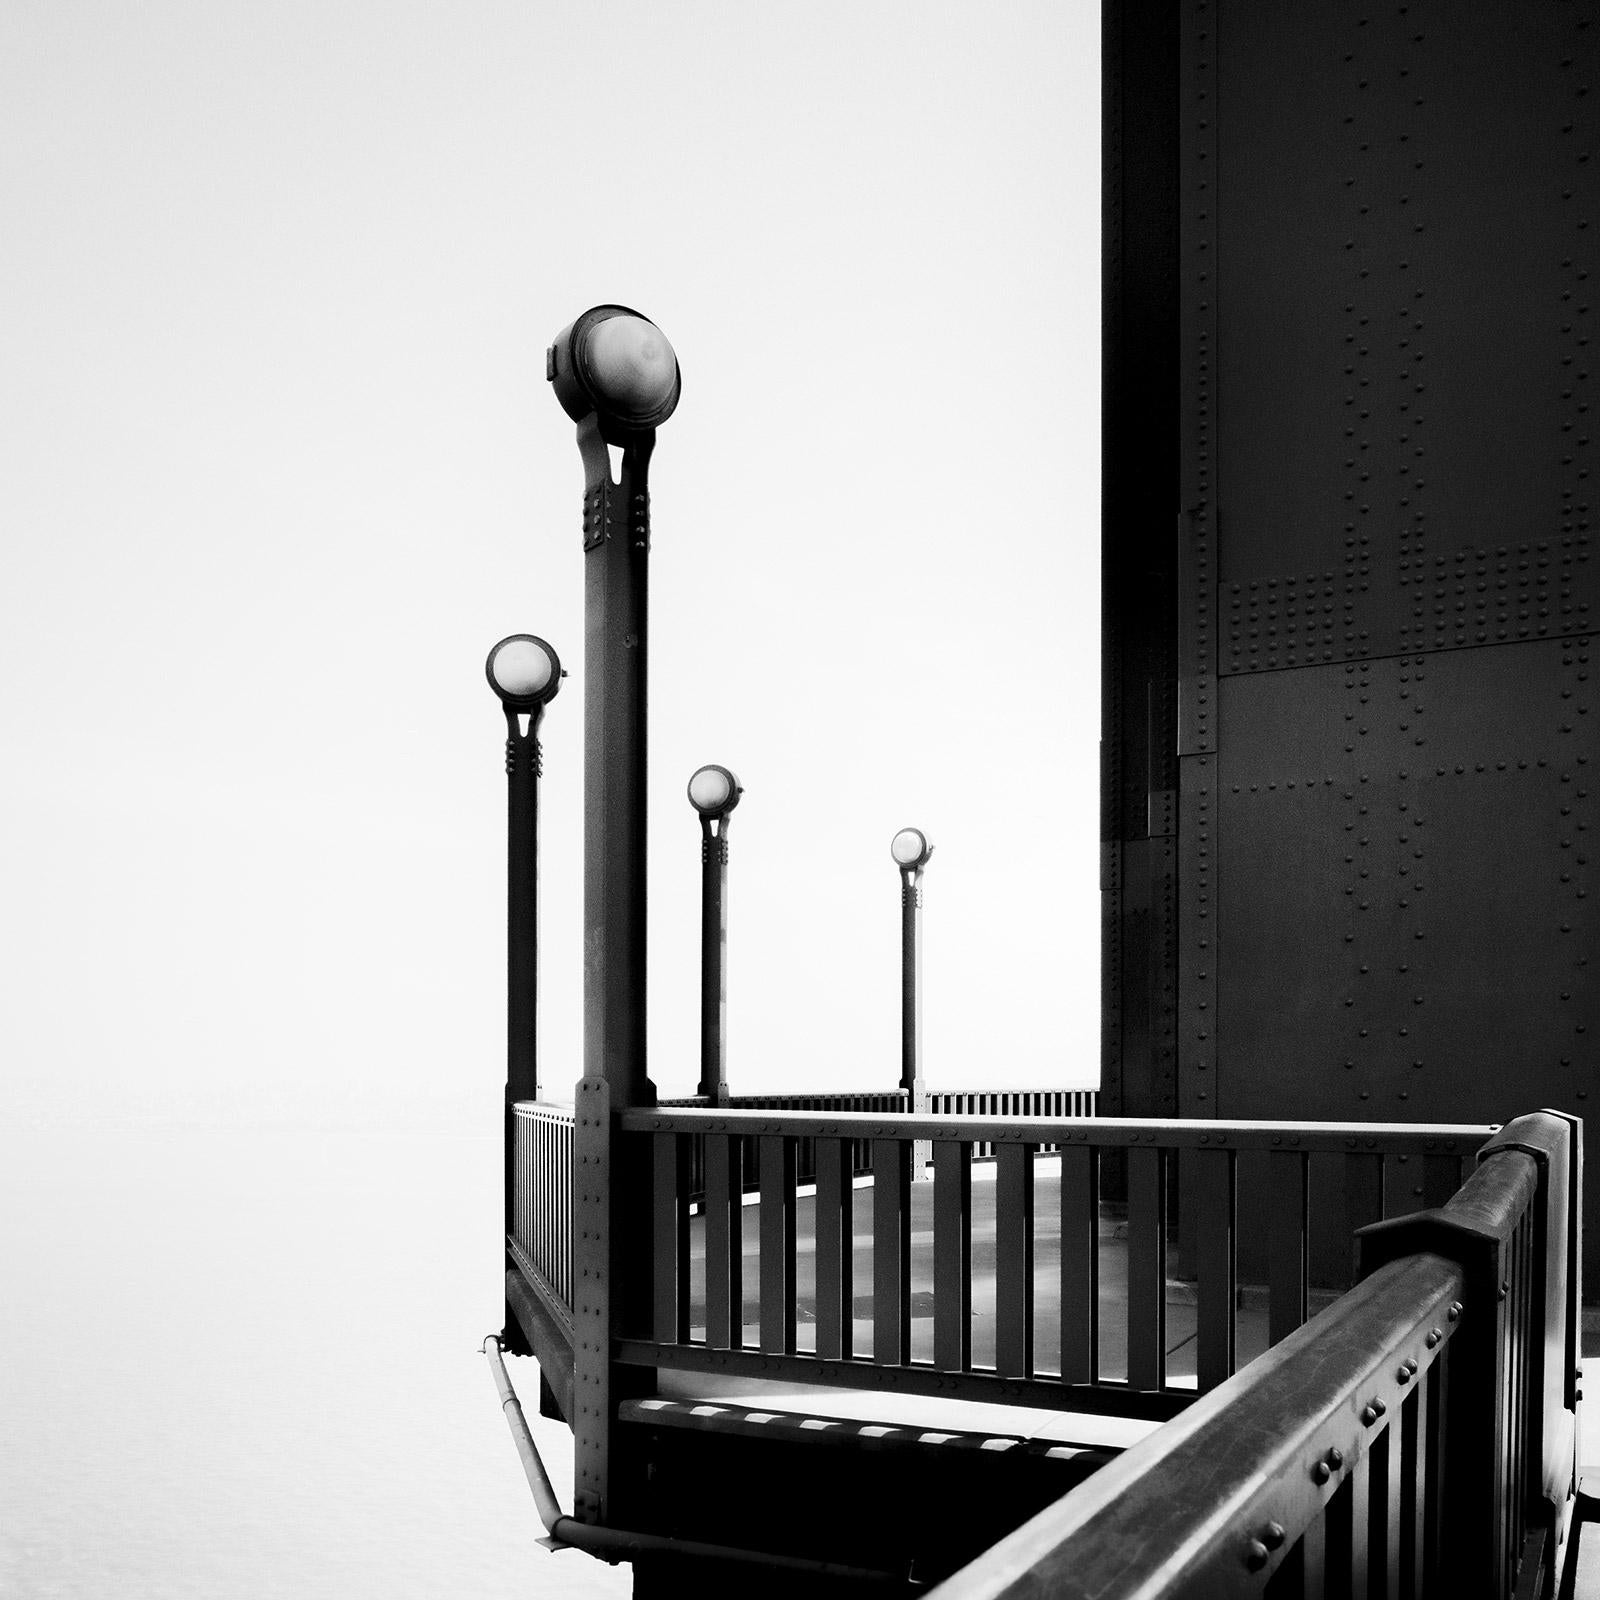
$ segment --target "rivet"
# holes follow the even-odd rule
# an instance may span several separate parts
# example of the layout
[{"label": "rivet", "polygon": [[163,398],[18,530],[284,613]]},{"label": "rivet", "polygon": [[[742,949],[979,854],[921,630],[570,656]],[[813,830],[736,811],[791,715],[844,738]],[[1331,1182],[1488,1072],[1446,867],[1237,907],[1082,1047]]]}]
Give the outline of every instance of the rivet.
[{"label": "rivet", "polygon": [[1256,1539],[1250,1539],[1245,1546],[1244,1563],[1250,1571],[1260,1571],[1267,1563],[1270,1556],[1266,1546]]},{"label": "rivet", "polygon": [[1262,1541],[1270,1551],[1280,1548],[1286,1541],[1286,1529],[1279,1523],[1274,1521],[1268,1523],[1262,1532],[1261,1537]]},{"label": "rivet", "polygon": [[1459,1319],[1462,1313],[1463,1307],[1461,1301],[1457,1301],[1452,1303],[1448,1309],[1447,1314],[1448,1320],[1453,1322]]}]

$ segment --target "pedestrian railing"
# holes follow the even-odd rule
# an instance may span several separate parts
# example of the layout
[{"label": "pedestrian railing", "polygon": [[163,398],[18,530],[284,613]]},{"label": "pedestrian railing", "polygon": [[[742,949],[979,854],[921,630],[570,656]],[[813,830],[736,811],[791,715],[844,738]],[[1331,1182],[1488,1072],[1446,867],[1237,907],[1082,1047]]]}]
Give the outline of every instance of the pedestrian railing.
[{"label": "pedestrian railing", "polygon": [[[654,1325],[622,1343],[621,1359],[641,1365],[712,1370],[793,1381],[908,1390],[1165,1418],[1226,1379],[1262,1345],[1281,1341],[1306,1320],[1312,1304],[1354,1281],[1353,1254],[1319,1264],[1318,1236],[1349,1238],[1356,1228],[1448,1198],[1488,1127],[1175,1122],[660,1107],[623,1113],[620,1127],[654,1173]],[[911,1182],[917,1142],[932,1142],[932,1183]],[[870,1148],[870,1188],[858,1189],[851,1177],[862,1146]],[[994,1149],[981,1194],[974,1180],[976,1152]],[[1180,1244],[1185,1230],[1196,1240],[1187,1282]],[[814,1179],[801,1181],[800,1147],[809,1146]],[[746,1187],[760,1195],[755,1219],[744,1219]],[[1036,1227],[1041,1203],[1057,1209],[1049,1227]]]},{"label": "pedestrian railing", "polygon": [[1316,1318],[952,1577],[936,1593],[948,1600],[1041,1594],[1114,1600],[1170,1600],[1189,1595],[1510,1595],[1550,1593],[1576,1489],[1577,1240],[1576,1221],[1577,1129],[1567,1118],[1544,1112],[1512,1122],[1483,1148],[1477,1170],[1443,1207],[1368,1229],[1361,1238],[1365,1279]]},{"label": "pedestrian railing", "polygon": [[[571,1195],[573,1110],[567,1105],[522,1101],[515,1106],[515,1222],[511,1244],[570,1313],[572,1301]],[[997,1090],[989,1091],[937,1091],[929,1094],[929,1114],[953,1116],[977,1112],[1012,1115],[1093,1116],[1097,1097],[1093,1091]],[[904,1090],[881,1091],[733,1097],[727,1109],[898,1114],[908,1109]],[[759,1190],[757,1135],[751,1134],[729,1153],[729,1172],[737,1175],[741,1194]],[[704,1139],[691,1142],[688,1193],[691,1204],[698,1209],[705,1195]],[[872,1139],[851,1140],[845,1157],[852,1180],[871,1175]],[[802,1138],[795,1149],[796,1183],[803,1186],[818,1181],[814,1141]],[[709,1104],[701,1097],[662,1102],[660,1110],[704,1108]],[[974,1151],[977,1158],[993,1157],[992,1144]]]},{"label": "pedestrian railing", "polygon": [[570,1106],[522,1101],[515,1105],[514,1160],[515,1164],[514,1225],[510,1244],[519,1266],[539,1288],[570,1315],[573,1302],[572,1193],[574,1115]]}]

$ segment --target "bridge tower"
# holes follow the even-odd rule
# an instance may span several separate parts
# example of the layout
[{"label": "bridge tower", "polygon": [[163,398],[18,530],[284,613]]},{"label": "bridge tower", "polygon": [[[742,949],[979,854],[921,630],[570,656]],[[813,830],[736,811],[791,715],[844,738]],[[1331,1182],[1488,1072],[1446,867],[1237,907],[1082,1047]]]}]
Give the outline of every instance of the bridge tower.
[{"label": "bridge tower", "polygon": [[1441,8],[1417,1],[1109,0],[1105,8],[1105,379],[1103,861],[1104,1111],[1141,1116],[1504,1121],[1531,1103],[1583,1108],[1594,1089],[1600,1014],[1595,861],[1600,708],[1596,687],[1596,290],[1600,285],[1600,12],[1592,0]]}]

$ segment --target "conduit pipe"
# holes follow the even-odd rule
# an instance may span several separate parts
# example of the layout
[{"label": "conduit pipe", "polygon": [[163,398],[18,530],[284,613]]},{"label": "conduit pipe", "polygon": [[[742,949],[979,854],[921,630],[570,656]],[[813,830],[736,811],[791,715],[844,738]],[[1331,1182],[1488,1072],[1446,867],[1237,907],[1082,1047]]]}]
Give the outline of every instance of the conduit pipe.
[{"label": "conduit pipe", "polygon": [[750,1564],[838,1579],[903,1585],[904,1580],[889,1572],[626,1530],[580,1522],[562,1512],[501,1355],[501,1341],[491,1333],[483,1342],[504,1413],[547,1537],[541,1541],[553,1550],[573,1546],[612,1564],[642,1555],[662,1555]]}]

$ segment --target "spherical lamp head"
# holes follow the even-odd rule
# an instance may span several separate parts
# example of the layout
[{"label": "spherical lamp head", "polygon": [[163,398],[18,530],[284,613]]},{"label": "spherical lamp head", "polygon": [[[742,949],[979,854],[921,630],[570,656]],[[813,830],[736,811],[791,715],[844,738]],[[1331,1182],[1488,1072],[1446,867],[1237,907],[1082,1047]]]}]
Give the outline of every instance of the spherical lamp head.
[{"label": "spherical lamp head", "polygon": [[614,304],[591,308],[557,335],[547,354],[547,374],[564,409],[576,422],[597,414],[606,438],[619,443],[629,435],[651,431],[673,414],[681,392],[681,374],[673,347],[657,326],[632,309]]},{"label": "spherical lamp head", "polygon": [[731,770],[721,765],[712,764],[698,768],[689,781],[688,796],[691,803],[704,819],[711,820],[725,818],[736,806],[743,791],[738,779]]},{"label": "spherical lamp head", "polygon": [[906,828],[898,831],[891,840],[891,856],[902,872],[923,868],[934,850],[920,829]]},{"label": "spherical lamp head", "polygon": [[490,685],[505,705],[513,709],[526,710],[545,704],[557,694],[563,673],[556,652],[547,642],[530,634],[514,634],[499,641],[490,651],[486,661],[486,675]]}]

